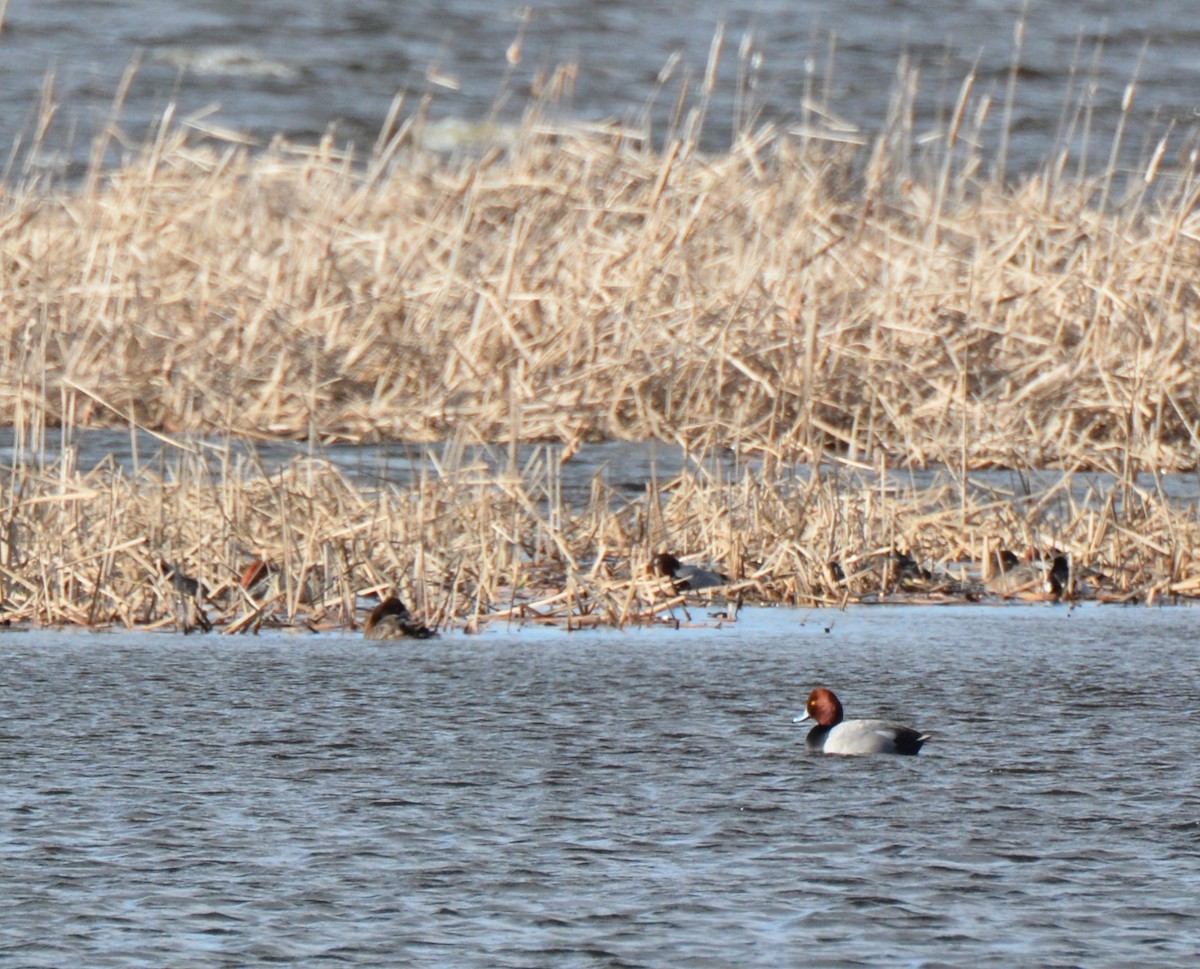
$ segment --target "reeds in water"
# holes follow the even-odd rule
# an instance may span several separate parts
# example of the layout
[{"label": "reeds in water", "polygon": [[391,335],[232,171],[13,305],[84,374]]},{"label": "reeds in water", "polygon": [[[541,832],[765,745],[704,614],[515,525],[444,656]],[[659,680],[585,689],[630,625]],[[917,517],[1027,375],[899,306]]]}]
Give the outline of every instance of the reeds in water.
[{"label": "reeds in water", "polygon": [[1144,173],[1107,172],[1071,182],[1055,167],[1012,184],[983,176],[970,129],[972,85],[964,84],[938,159],[912,155],[911,104],[901,97],[890,127],[875,138],[820,138],[770,125],[743,134],[728,153],[713,156],[682,137],[657,148],[641,133],[616,126],[548,127],[537,113],[491,150],[452,156],[421,148],[409,122],[361,159],[329,142],[252,151],[240,140],[198,139],[169,116],[141,154],[71,190],[19,183],[0,199],[3,225],[0,420],[20,424],[31,400],[54,422],[316,440],[439,440],[469,426],[481,441],[504,440],[517,408],[524,440],[651,439],[729,447],[786,461],[837,455],[907,465],[1167,469],[1193,468],[1200,454],[1194,293],[1200,289],[1195,170],[1164,172],[1159,150]]},{"label": "reeds in water", "polygon": [[[245,138],[166,118],[144,149],[112,170],[95,165],[81,186],[52,186],[30,168],[1,197],[0,417],[41,460],[15,463],[3,479],[7,537],[0,566],[10,617],[52,623],[252,627],[265,620],[351,626],[362,595],[396,590],[433,624],[471,624],[524,614],[621,624],[657,614],[663,598],[643,581],[646,562],[667,548],[707,558],[733,579],[732,595],[774,602],[833,603],[894,594],[907,555],[933,576],[999,546],[1068,550],[1080,569],[1097,568],[1115,597],[1194,594],[1195,514],[1138,485],[1145,473],[1195,468],[1200,451],[1195,298],[1200,286],[1195,159],[1168,173],[1161,144],[1143,170],[1123,177],[1115,143],[1106,172],[1069,177],[1064,153],[1024,180],[1008,181],[1003,151],[991,178],[977,148],[987,112],[970,77],[961,85],[935,157],[920,154],[912,114],[916,75],[902,70],[887,128],[870,136],[834,122],[826,104],[799,129],[746,123],[728,153],[702,153],[695,134],[707,101],[658,142],[646,131],[617,125],[550,125],[538,110],[489,148],[450,156],[421,146],[421,118],[393,116],[365,158],[332,143],[251,150]],[[319,457],[322,444],[379,440],[554,443],[561,459],[594,439],[662,440],[699,454],[733,453],[758,463],[736,481],[685,476],[625,505],[598,491],[583,508],[556,501],[554,468],[481,477],[444,466],[412,487],[364,486]],[[313,458],[274,474],[201,461],[168,443],[172,473],[104,465],[81,475],[66,445],[58,462],[43,457],[46,427],[135,427],[171,437],[291,438],[311,442]],[[968,481],[973,469],[1000,468],[1108,472],[1117,482],[1084,501],[1067,485],[1019,499],[987,495]],[[889,469],[952,468],[932,486],[899,487]],[[270,564],[266,600],[239,581],[252,558]],[[829,465],[874,469],[872,482],[825,472]],[[812,470],[801,479],[784,474],[799,461]]]},{"label": "reeds in water", "polygon": [[[1071,560],[1073,583],[1064,596],[1140,602],[1200,595],[1199,526],[1194,506],[1170,501],[1157,489],[1099,488],[1069,474],[1035,489],[1011,491],[942,473],[920,484],[902,474],[870,474],[830,467],[785,478],[750,466],[724,479],[698,467],[649,486],[641,497],[621,498],[597,479],[586,501],[564,502],[558,453],[547,449],[517,477],[474,463],[434,465],[409,484],[362,480],[326,460],[296,459],[273,473],[240,464],[223,455],[171,454],[132,473],[109,459],[85,473],[53,461],[40,470],[24,463],[2,474],[5,540],[0,547],[4,618],[10,622],[241,631],[281,625],[313,629],[354,629],[378,598],[397,593],[429,626],[475,630],[494,622],[542,622],[571,626],[731,620],[741,602],[833,606],[854,602],[964,602],[987,597],[979,568],[998,548],[1065,554]],[[686,552],[727,575],[729,583],[699,599],[650,572],[651,559],[662,550]]]}]

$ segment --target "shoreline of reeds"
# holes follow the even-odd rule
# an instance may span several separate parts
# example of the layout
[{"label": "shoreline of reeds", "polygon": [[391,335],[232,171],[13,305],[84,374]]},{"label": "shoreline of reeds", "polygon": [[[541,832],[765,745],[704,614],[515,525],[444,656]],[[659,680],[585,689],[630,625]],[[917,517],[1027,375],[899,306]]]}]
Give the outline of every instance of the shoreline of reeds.
[{"label": "shoreline of reeds", "polygon": [[[1200,525],[1194,505],[1171,501],[1159,490],[1122,485],[1080,490],[1069,474],[1039,491],[1018,495],[941,475],[921,485],[902,475],[867,481],[842,468],[784,480],[748,466],[740,476],[721,478],[694,467],[628,498],[596,479],[586,502],[563,501],[561,448],[547,448],[518,475],[475,466],[429,466],[411,484],[363,483],[323,458],[297,458],[275,472],[184,451],[131,472],[109,459],[82,473],[69,456],[37,468],[27,464],[0,472],[5,530],[0,545],[1,621],[17,625],[250,632],[265,628],[355,630],[378,599],[396,593],[430,627],[474,632],[496,623],[539,623],[566,629],[734,622],[742,604],[839,608],[862,603],[997,603],[1014,600],[1164,604],[1200,598]],[[1003,549],[1070,559],[1070,583],[1051,594],[1042,581],[1000,591],[986,585],[991,560]],[[668,550],[724,573],[728,584],[699,595],[650,572],[652,559]]]},{"label": "shoreline of reeds", "polygon": [[[725,614],[742,602],[835,606],[862,601],[989,601],[979,573],[998,549],[1071,558],[1070,597],[1126,602],[1188,600],[1200,592],[1196,510],[1138,486],[1140,475],[1200,468],[1200,187],[1194,150],[1168,167],[1165,136],[1141,170],[1072,175],[1065,151],[1025,178],[1011,182],[979,155],[984,111],[967,81],[932,154],[919,151],[910,90],[901,83],[888,129],[869,137],[816,117],[801,130],[768,124],[742,133],[727,154],[704,154],[684,128],[661,141],[622,125],[552,125],[534,108],[519,129],[455,155],[422,147],[419,116],[392,115],[365,155],[331,142],[252,149],[243,138],[165,116],[150,142],[111,169],[94,166],[78,186],[53,186],[32,169],[0,193],[0,423],[14,427],[13,462],[0,472],[4,520],[0,570],[3,618],[22,624],[244,630],[275,624],[354,629],[371,597],[396,592],[435,627],[472,629],[507,619],[580,626],[676,621],[689,598],[646,572],[653,554],[667,550],[709,563],[730,577]],[[577,508],[562,500],[560,470],[587,441],[656,439],[697,455],[732,453],[755,462],[737,481],[687,473],[626,500],[597,486]],[[533,472],[486,475],[435,467],[412,486],[355,482],[318,454],[332,442],[449,441],[488,445],[545,442],[545,458]],[[70,438],[82,427],[116,427],[159,435],[170,459],[130,473],[111,461],[81,473]],[[276,472],[199,460],[185,442],[200,437],[307,440],[314,456]],[[1063,483],[1019,499],[969,485],[969,472],[984,468],[1061,469]],[[1116,483],[1078,500],[1070,483],[1087,470],[1111,473]],[[886,476],[886,470],[939,467],[946,473],[925,489]],[[256,592],[240,581],[256,559],[275,577]],[[874,483],[822,471],[830,465],[881,470]],[[46,428],[63,428],[62,456],[46,457]]]}]

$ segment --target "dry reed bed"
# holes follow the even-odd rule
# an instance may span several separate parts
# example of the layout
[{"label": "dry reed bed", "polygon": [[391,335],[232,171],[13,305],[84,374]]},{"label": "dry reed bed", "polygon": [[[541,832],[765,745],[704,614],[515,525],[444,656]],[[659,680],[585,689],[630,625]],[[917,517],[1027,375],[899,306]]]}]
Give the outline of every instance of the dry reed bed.
[{"label": "dry reed bed", "polygon": [[[100,627],[257,629],[264,625],[298,625],[314,629],[355,628],[375,595],[397,591],[427,621],[443,628],[477,629],[497,621],[540,621],[575,627],[705,619],[664,581],[647,576],[649,558],[663,548],[696,554],[725,571],[732,583],[718,600],[811,605],[880,601],[962,601],[976,598],[977,584],[948,577],[960,564],[981,559],[987,548],[1060,548],[1071,553],[1076,576],[1111,601],[1152,601],[1200,596],[1200,523],[1194,509],[1173,507],[1160,494],[1120,490],[1072,497],[1067,480],[1041,494],[1020,498],[942,482],[923,488],[825,474],[791,482],[750,474],[725,484],[692,473],[655,487],[635,502],[620,500],[596,482],[590,500],[577,509],[562,503],[558,465],[548,458],[521,479],[469,467],[429,473],[410,487],[363,485],[323,461],[297,461],[272,475],[185,454],[169,465],[131,475],[108,460],[85,475],[60,464],[41,471],[26,465],[4,473],[1,502],[6,527],[0,549],[0,584],[6,621]],[[894,565],[893,549],[909,551],[935,574],[917,589],[903,581]],[[256,557],[269,563],[275,578],[249,590],[239,580]]]},{"label": "dry reed bed", "polygon": [[616,130],[547,132],[530,122],[509,147],[454,161],[414,146],[404,126],[359,160],[327,143],[252,153],[239,143],[194,143],[167,119],[157,139],[133,160],[71,192],[20,186],[0,195],[0,421],[21,424],[36,410],[55,422],[326,439],[441,439],[469,426],[479,440],[665,439],[695,447],[725,445],[783,460],[829,453],[899,465],[938,461],[954,467],[1189,468],[1200,457],[1197,296],[1200,291],[1200,184],[1191,173],[1159,175],[1155,195],[1135,176],[1129,195],[1113,173],[1076,183],[1052,173],[1009,188],[979,176],[980,159],[953,149],[933,167],[918,166],[891,134],[863,147],[810,142],[767,128],[723,156],[706,156],[679,140],[660,151]]}]

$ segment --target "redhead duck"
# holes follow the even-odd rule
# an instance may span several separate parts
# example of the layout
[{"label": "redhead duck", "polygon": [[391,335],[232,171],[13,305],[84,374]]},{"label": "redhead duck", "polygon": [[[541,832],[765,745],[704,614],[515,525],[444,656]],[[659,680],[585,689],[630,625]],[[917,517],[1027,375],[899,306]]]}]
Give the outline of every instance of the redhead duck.
[{"label": "redhead duck", "polygon": [[266,562],[261,559],[254,559],[244,568],[238,584],[252,597],[257,597],[262,593],[272,576],[272,572]]},{"label": "redhead duck", "polygon": [[675,555],[663,552],[656,555],[651,564],[651,571],[656,575],[670,579],[675,591],[691,591],[721,586],[728,584],[728,578],[720,573],[703,569],[697,566],[682,564]]},{"label": "redhead duck", "polygon": [[258,601],[283,595],[284,593],[294,591],[298,604],[309,605],[314,603],[317,597],[314,592],[313,583],[314,569],[311,565],[303,572],[301,580],[292,580],[292,590],[289,590],[287,577],[273,565],[263,559],[256,558],[245,567],[239,580],[239,585],[251,600]]},{"label": "redhead duck", "polygon": [[407,638],[426,639],[436,635],[433,631],[415,621],[402,601],[393,596],[386,599],[373,609],[364,626],[364,638],[370,640],[391,640]]},{"label": "redhead duck", "polygon": [[807,734],[805,744],[810,752],[831,754],[852,755],[879,753],[916,755],[931,735],[920,733],[911,727],[884,720],[844,720],[842,706],[836,695],[828,688],[820,687],[811,692],[808,698],[805,712],[792,721],[798,723],[811,719],[817,723]]}]

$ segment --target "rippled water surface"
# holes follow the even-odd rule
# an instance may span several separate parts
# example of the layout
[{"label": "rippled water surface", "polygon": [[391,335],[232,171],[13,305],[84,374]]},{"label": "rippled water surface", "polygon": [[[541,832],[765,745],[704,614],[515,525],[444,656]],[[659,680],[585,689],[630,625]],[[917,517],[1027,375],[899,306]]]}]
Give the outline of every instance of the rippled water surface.
[{"label": "rippled water surface", "polygon": [[[1193,965],[1200,954],[1200,771],[1198,767],[1195,609],[952,608],[807,613],[750,609],[735,628],[586,634],[507,629],[410,645],[369,645],[354,637],[209,638],[40,631],[0,635],[0,964],[25,966],[378,965],[483,966]],[[808,688],[821,682],[838,690],[850,714],[899,716],[936,735],[918,759],[809,757],[791,720]]]},{"label": "rippled water surface", "polygon": [[715,35],[725,31],[706,123],[707,147],[728,148],[733,131],[752,118],[794,126],[814,119],[813,109],[831,109],[836,127],[875,131],[886,116],[901,59],[918,68],[922,82],[916,107],[922,139],[943,128],[965,77],[975,70],[973,117],[985,102],[993,105],[984,136],[990,162],[996,152],[1018,21],[1027,13],[1019,60],[1021,75],[1010,123],[1012,163],[1026,169],[1049,158],[1076,108],[1074,147],[1082,154],[1085,130],[1091,142],[1088,163],[1103,167],[1126,104],[1125,157],[1146,161],[1160,136],[1171,130],[1164,168],[1193,145],[1200,94],[1200,25],[1193,0],[1093,0],[1080,4],[1030,3],[1026,0],[754,0],[748,3],[725,0],[550,0],[525,7],[468,0],[343,0],[266,0],[196,4],[185,0],[59,1],[2,4],[0,145],[35,138],[38,105],[48,90],[57,112],[48,143],[78,170],[89,158],[92,136],[105,127],[125,70],[138,64],[117,116],[134,142],[175,103],[179,119],[200,115],[205,123],[252,132],[264,142],[277,132],[310,143],[333,126],[341,140],[372,144],[398,92],[414,100],[434,94],[433,116],[477,121],[489,116],[504,91],[518,110],[558,63],[578,64],[565,110],[577,118],[655,119],[659,135],[670,123],[685,76],[693,98],[706,72]]}]

